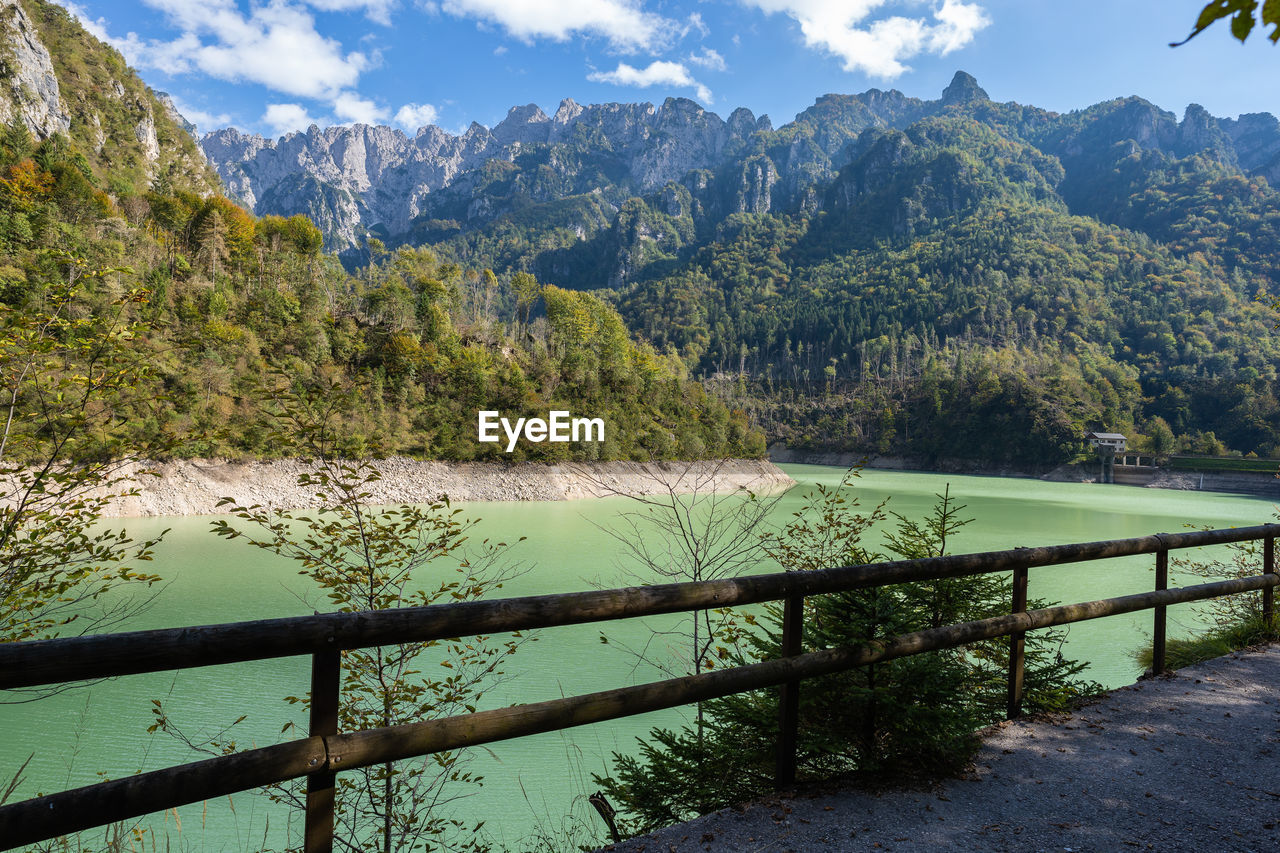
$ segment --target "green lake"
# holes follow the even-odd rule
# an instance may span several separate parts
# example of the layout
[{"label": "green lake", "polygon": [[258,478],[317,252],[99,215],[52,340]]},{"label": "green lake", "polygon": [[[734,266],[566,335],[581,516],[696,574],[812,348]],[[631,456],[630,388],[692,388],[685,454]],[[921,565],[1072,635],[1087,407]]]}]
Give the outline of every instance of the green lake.
[{"label": "green lake", "polygon": [[[191,735],[210,736],[243,714],[248,717],[232,731],[239,746],[266,745],[283,740],[282,726],[301,717],[282,697],[307,691],[309,660],[295,658],[112,680],[27,704],[0,704],[0,774],[5,783],[21,762],[34,752],[19,798],[196,759],[190,749],[164,734],[148,734],[153,699],[162,699],[169,716]],[[922,516],[946,485],[975,521],[953,538],[953,553],[1120,538],[1199,527],[1245,526],[1275,519],[1272,501],[1245,496],[1017,479],[868,470],[854,486],[864,508],[889,496],[889,509],[908,516]],[[468,820],[484,819],[499,849],[535,850],[534,833],[558,838],[567,850],[581,842],[605,839],[584,797],[593,791],[590,774],[606,772],[611,751],[633,751],[636,737],[654,725],[679,724],[681,712],[671,711],[500,744],[478,751],[471,768],[486,778],[480,792],[454,806]],[[132,519],[122,523],[135,535],[171,528],[150,569],[168,582],[151,607],[127,626],[131,629],[192,625],[311,613],[324,607],[291,562],[211,535],[209,518]],[[483,519],[474,536],[511,540],[525,535],[512,554],[528,570],[504,588],[505,595],[525,595],[629,584],[615,559],[616,545],[602,529],[632,504],[615,498],[594,501],[463,505],[467,513]],[[617,646],[649,636],[647,627],[633,622],[545,631],[519,651],[508,669],[515,677],[486,696],[485,707],[559,697],[654,679],[654,669],[640,666]],[[191,806],[152,821],[160,849],[207,850],[281,849],[300,836],[298,817],[256,795],[241,794],[222,802]],[[1091,662],[1090,676],[1108,687],[1131,683],[1140,672],[1133,652],[1149,638],[1150,612],[1071,626],[1065,653]],[[1142,557],[1030,570],[1030,596],[1057,601],[1088,600],[1150,589],[1153,559]],[[785,496],[776,511],[780,523],[802,504],[813,483],[838,483],[841,469],[791,464],[783,468],[801,484]],[[1171,631],[1184,634],[1197,625],[1195,611],[1184,606],[1169,611]],[[613,642],[601,644],[602,629]]]}]

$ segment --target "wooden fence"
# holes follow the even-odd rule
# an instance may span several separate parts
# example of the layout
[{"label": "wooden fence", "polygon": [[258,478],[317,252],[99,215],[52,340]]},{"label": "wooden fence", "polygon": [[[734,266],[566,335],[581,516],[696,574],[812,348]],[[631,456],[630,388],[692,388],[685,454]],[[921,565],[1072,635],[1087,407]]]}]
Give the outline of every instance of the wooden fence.
[{"label": "wooden fence", "polygon": [[[131,776],[0,807],[0,843],[9,849],[105,824],[306,776],[305,852],[331,851],[336,772],[634,715],[766,687],[781,686],[777,781],[780,787],[794,782],[798,699],[801,680],[878,662],[1000,637],[1010,637],[1008,714],[1016,717],[1021,701],[1026,631],[1152,608],[1155,672],[1165,670],[1165,609],[1170,605],[1261,589],[1264,618],[1274,625],[1275,543],[1280,525],[1155,535],[1129,539],[1009,550],[703,582],[660,585],[357,613],[340,613],[0,645],[0,690],[305,654],[312,655],[310,732],[307,738]],[[525,630],[759,603],[784,601],[783,657],[749,665],[583,695],[405,725],[338,733],[341,650]],[[896,583],[960,577],[1000,571],[1013,571],[1012,611],[1007,615],[926,630],[860,645],[800,654],[804,597]],[[1028,569],[1140,554],[1156,555],[1154,591],[1027,611]],[[1167,589],[1170,550],[1257,540],[1263,541],[1263,572],[1256,576]]]}]

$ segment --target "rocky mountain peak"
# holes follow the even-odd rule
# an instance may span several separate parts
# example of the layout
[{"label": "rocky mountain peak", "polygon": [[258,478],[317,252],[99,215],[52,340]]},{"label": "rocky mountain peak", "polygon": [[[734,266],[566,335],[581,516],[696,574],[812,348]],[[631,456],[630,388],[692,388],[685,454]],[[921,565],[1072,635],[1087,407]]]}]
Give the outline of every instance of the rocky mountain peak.
[{"label": "rocky mountain peak", "polygon": [[211,156],[217,159],[229,159],[234,157],[249,156],[265,148],[274,148],[276,143],[257,134],[244,134],[236,127],[228,127],[206,133],[200,140],[201,147]]},{"label": "rocky mountain peak", "polygon": [[1142,98],[1128,97],[1107,102],[1090,107],[1085,113],[1091,118],[1072,139],[1066,152],[1069,156],[1098,153],[1118,141],[1127,141],[1138,150],[1172,151],[1177,143],[1179,127],[1175,116]]},{"label": "rocky mountain peak", "polygon": [[1265,176],[1273,186],[1280,182],[1280,123],[1274,115],[1267,113],[1241,114],[1237,119],[1221,119],[1218,124],[1231,139],[1241,167],[1248,171]]},{"label": "rocky mountain peak", "polygon": [[167,116],[177,125],[187,132],[193,139],[197,139],[197,127],[182,115],[169,93],[156,90],[155,95],[157,100],[164,109]]},{"label": "rocky mountain peak", "polygon": [[508,112],[507,116],[493,128],[492,135],[497,142],[502,145],[537,143],[545,143],[549,137],[551,120],[537,105],[532,103],[522,106],[513,106]]},{"label": "rocky mountain peak", "polygon": [[552,120],[556,124],[562,126],[566,125],[581,115],[584,108],[576,103],[572,98],[565,98],[561,102]]},{"label": "rocky mountain peak", "polygon": [[[429,125],[411,139],[387,127],[313,128],[275,143],[229,129],[205,136],[204,146],[232,191],[260,214],[308,212],[320,223],[331,249],[357,251],[370,228],[394,240],[435,239],[432,222],[453,222],[453,229],[478,229],[533,204],[557,203],[594,193],[603,200],[583,202],[571,225],[581,240],[602,226],[627,198],[655,196],[671,186],[686,186],[691,200],[664,199],[659,206],[698,218],[737,213],[819,209],[828,197],[821,186],[840,175],[838,193],[851,200],[890,185],[912,157],[912,145],[933,145],[927,134],[919,140],[900,132],[924,120],[953,113],[948,105],[971,103],[988,97],[972,76],[960,70],[939,100],[921,100],[894,90],[821,96],[778,134],[767,118],[740,107],[725,119],[686,98],[668,98],[660,103],[610,103],[582,105],[566,97],[550,117],[536,103],[513,107],[491,130],[475,122],[460,136]],[[1182,121],[1139,97],[1102,103],[1068,120],[1037,111],[1031,128],[1079,175],[1099,167],[1119,145],[1183,156],[1202,153],[1245,168],[1256,174],[1280,173],[1280,130],[1269,116],[1219,121],[1193,104]],[[938,187],[921,197],[922,210],[955,212],[970,198],[965,162],[942,159],[920,169]],[[951,130],[944,122],[934,129],[945,137]]]},{"label": "rocky mountain peak", "polygon": [[1177,153],[1184,155],[1207,152],[1222,162],[1234,165],[1238,162],[1232,141],[1229,136],[1221,127],[1217,119],[1199,104],[1192,103],[1186,107],[1183,120],[1178,127]]},{"label": "rocky mountain peak", "polygon": [[668,97],[657,112],[664,120],[685,120],[714,114],[708,112],[693,100],[682,97]]},{"label": "rocky mountain peak", "polygon": [[947,106],[961,104],[979,100],[989,100],[988,93],[981,87],[973,76],[963,71],[958,70],[950,83],[944,90],[941,97],[942,104]]},{"label": "rocky mountain peak", "polygon": [[757,121],[752,111],[744,107],[739,107],[731,113],[726,123],[730,133],[736,137],[745,138],[757,129]]}]

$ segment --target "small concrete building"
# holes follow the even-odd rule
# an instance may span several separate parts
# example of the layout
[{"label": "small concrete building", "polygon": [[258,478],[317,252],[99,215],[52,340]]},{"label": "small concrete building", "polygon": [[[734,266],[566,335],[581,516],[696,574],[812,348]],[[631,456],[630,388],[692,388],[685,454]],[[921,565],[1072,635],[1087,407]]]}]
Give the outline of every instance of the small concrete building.
[{"label": "small concrete building", "polygon": [[1092,448],[1119,453],[1125,452],[1127,445],[1127,439],[1124,434],[1089,432],[1085,437]]}]

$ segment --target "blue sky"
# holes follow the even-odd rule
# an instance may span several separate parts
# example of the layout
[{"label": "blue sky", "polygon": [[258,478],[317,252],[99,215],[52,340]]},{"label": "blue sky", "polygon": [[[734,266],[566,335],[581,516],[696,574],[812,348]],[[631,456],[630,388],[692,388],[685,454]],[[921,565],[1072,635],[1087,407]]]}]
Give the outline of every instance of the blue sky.
[{"label": "blue sky", "polygon": [[1216,115],[1234,116],[1244,112],[1278,112],[1280,52],[1259,32],[1243,46],[1221,24],[1174,50],[1167,43],[1185,36],[1205,0],[599,0],[60,0],[98,36],[113,43],[152,87],[170,92],[202,132],[229,125],[273,136],[309,125],[361,122],[396,125],[410,133],[430,122],[457,133],[474,121],[492,127],[512,105],[536,103],[550,114],[565,96],[586,103],[690,97],[724,116],[740,105],[783,125],[822,94],[896,88],[914,96],[935,99],[958,68],[973,74],[995,100],[1011,100],[1068,112],[1116,96],[1139,95],[1180,114],[1188,102],[1200,103]]}]

